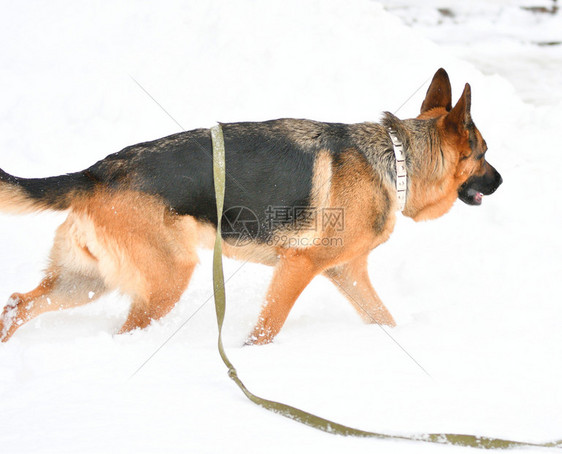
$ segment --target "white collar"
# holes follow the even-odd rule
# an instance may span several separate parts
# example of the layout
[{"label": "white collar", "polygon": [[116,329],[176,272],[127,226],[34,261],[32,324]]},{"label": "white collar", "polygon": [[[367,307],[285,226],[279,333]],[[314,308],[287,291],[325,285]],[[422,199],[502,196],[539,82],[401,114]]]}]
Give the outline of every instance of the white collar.
[{"label": "white collar", "polygon": [[405,208],[407,193],[407,181],[406,158],[403,145],[396,135],[396,131],[389,129],[387,130],[392,141],[396,162],[396,195],[398,203],[398,210],[402,212]]}]

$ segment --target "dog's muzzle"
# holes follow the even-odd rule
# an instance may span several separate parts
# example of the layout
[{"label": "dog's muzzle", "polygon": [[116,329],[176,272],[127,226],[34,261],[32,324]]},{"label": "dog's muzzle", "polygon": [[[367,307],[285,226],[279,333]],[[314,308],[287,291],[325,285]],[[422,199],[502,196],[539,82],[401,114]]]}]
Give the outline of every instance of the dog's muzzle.
[{"label": "dog's muzzle", "polygon": [[493,166],[486,162],[485,164],[486,170],[483,175],[475,175],[469,178],[458,190],[458,198],[468,205],[479,206],[482,202],[483,196],[493,194],[502,183],[503,179]]}]

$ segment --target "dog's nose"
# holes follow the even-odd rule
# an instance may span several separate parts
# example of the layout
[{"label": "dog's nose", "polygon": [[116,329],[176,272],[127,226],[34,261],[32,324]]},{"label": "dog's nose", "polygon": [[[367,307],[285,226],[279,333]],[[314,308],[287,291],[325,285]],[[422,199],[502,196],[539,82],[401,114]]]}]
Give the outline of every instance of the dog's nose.
[{"label": "dog's nose", "polygon": [[491,193],[495,192],[496,189],[503,183],[503,179],[501,175],[499,173],[493,166],[488,163],[489,169],[487,173],[491,188]]},{"label": "dog's nose", "polygon": [[497,184],[498,188],[503,182],[503,179],[501,175],[498,172],[497,175]]}]

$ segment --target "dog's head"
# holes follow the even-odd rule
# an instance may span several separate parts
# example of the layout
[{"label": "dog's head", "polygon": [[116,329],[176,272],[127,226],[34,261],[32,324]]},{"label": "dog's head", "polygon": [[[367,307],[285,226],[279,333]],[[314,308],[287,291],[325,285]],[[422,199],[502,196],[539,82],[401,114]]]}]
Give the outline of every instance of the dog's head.
[{"label": "dog's head", "polygon": [[454,183],[460,200],[470,205],[481,205],[483,195],[490,195],[501,185],[502,179],[499,173],[486,160],[487,144],[472,120],[470,111],[471,107],[471,90],[470,85],[466,84],[463,92],[456,106],[452,107],[451,85],[445,69],[439,69],[434,76],[425,99],[422,104],[419,119],[428,119],[437,118],[440,134],[442,151],[446,152],[448,161],[454,166]]}]

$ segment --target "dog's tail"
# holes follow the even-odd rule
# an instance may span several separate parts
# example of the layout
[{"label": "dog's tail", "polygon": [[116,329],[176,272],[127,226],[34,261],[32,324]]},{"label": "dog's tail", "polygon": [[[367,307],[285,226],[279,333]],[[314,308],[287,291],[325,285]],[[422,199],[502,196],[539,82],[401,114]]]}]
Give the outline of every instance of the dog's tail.
[{"label": "dog's tail", "polygon": [[13,176],[0,169],[0,211],[19,214],[45,210],[54,210],[61,211],[69,208],[73,199],[83,193],[90,191],[95,183],[88,178],[86,173],[81,172],[46,178],[21,178]]}]

